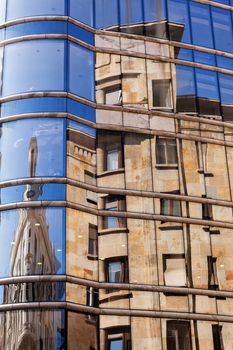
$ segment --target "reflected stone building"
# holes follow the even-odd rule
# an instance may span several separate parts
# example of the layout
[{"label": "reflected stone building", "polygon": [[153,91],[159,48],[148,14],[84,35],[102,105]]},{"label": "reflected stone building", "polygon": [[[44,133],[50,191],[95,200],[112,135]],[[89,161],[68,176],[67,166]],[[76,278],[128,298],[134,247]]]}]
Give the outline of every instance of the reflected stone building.
[{"label": "reflected stone building", "polygon": [[232,241],[233,151],[233,31],[232,20],[233,0],[210,1],[200,0],[0,0],[0,101],[1,105],[0,160],[1,207],[0,226],[0,328],[0,350],[233,350],[233,245]]}]

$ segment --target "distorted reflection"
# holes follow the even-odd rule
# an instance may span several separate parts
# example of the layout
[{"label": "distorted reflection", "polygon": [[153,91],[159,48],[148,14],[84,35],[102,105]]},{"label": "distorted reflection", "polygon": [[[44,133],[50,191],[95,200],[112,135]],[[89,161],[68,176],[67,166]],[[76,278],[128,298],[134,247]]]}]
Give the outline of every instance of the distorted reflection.
[{"label": "distorted reflection", "polygon": [[41,119],[23,120],[1,124],[1,132],[0,143],[2,155],[1,161],[0,176],[0,180],[8,180],[18,178],[40,176],[64,176],[65,148],[64,136],[65,126],[65,120]]},{"label": "distorted reflection", "polygon": [[0,190],[0,200],[1,204],[11,203],[23,201],[28,201],[41,200],[46,201],[61,200],[65,200],[65,193],[66,189],[65,185],[61,184],[35,184],[33,185],[30,184],[26,185],[15,186],[2,188]]},{"label": "distorted reflection", "polygon": [[65,298],[65,284],[62,282],[29,282],[25,283],[20,283],[1,286],[0,298],[0,303],[7,304],[26,302],[34,302],[63,301]]},{"label": "distorted reflection", "polygon": [[64,273],[64,234],[65,230],[64,225],[64,208],[40,208],[36,209],[32,208],[26,208],[24,209],[5,211],[1,212],[1,216],[0,235],[2,243],[0,247],[1,262],[0,271],[0,277],[26,275],[49,274],[57,274]]},{"label": "distorted reflection", "polygon": [[0,313],[0,325],[2,330],[0,337],[0,349],[9,350],[15,349],[16,350],[61,350],[65,349],[65,311],[61,310],[49,311],[50,310],[43,311],[20,310],[16,311],[12,311],[3,313]]}]

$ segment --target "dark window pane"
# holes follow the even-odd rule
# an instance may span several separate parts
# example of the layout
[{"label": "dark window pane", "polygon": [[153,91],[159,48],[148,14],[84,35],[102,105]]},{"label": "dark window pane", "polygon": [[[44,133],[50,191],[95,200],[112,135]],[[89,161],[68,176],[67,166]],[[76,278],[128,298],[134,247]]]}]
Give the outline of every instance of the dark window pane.
[{"label": "dark window pane", "polygon": [[157,138],[156,143],[156,163],[159,164],[177,164],[178,161],[177,156],[177,151],[176,140],[174,139],[169,139]]},{"label": "dark window pane", "polygon": [[191,350],[191,335],[190,324],[189,322],[181,321],[167,321],[167,350],[178,350],[176,349],[183,350]]},{"label": "dark window pane", "polygon": [[60,91],[64,90],[64,82],[65,78],[64,73],[64,41],[60,40],[34,40],[30,41],[16,43],[6,46],[5,53],[3,79],[3,96],[24,92],[41,91],[47,91],[51,90]]},{"label": "dark window pane", "polygon": [[80,96],[90,100],[94,100],[94,56],[93,52],[85,48],[72,43],[70,43],[69,46],[69,91]]},{"label": "dark window pane", "polygon": [[65,15],[65,0],[39,0],[41,1],[35,0],[8,0],[7,9],[7,20],[11,20],[19,18],[26,17],[46,15]]},{"label": "dark window pane", "polygon": [[153,107],[156,108],[166,108],[170,109],[172,108],[170,80],[154,80],[152,81],[153,101]]}]

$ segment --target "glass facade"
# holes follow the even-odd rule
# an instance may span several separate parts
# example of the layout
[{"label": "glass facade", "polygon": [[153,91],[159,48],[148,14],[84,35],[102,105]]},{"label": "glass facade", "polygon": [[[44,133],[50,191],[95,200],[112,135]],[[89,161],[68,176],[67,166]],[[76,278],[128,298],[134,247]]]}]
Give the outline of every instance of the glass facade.
[{"label": "glass facade", "polygon": [[233,348],[233,255],[232,251],[233,103],[233,0],[64,0],[0,0],[0,226],[0,327],[0,349],[7,350],[143,350],[229,350]]}]

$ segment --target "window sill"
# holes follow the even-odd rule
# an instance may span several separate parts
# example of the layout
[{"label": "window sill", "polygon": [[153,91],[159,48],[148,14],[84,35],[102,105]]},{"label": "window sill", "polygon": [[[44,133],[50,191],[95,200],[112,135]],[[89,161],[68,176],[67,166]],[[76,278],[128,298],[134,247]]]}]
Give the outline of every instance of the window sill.
[{"label": "window sill", "polygon": [[173,108],[171,107],[167,107],[157,106],[159,107],[154,106],[150,109],[153,111],[158,111],[169,112],[173,112]]},{"label": "window sill", "polygon": [[205,169],[199,169],[196,171],[200,174],[202,174],[207,177],[212,177],[215,175],[213,173],[206,171],[203,170]]},{"label": "window sill", "polygon": [[156,163],[155,168],[162,169],[178,169],[178,164],[157,164]]},{"label": "window sill", "polygon": [[97,255],[87,254],[87,258],[90,260],[96,260],[97,261],[98,260],[98,256]]},{"label": "window sill", "polygon": [[97,175],[97,178],[100,178],[105,176],[119,174],[124,173],[125,169],[124,168],[120,168],[118,169],[112,170],[108,170],[104,171],[100,174]]},{"label": "window sill", "polygon": [[161,222],[159,226],[159,229],[162,230],[172,230],[176,229],[177,230],[181,230],[183,229],[183,225],[178,223],[172,222]]},{"label": "window sill", "polygon": [[118,300],[123,299],[131,298],[132,297],[132,293],[126,290],[127,291],[122,290],[118,290],[120,291],[108,292],[106,290],[106,295],[105,295],[99,299],[99,304],[100,304],[104,303]]},{"label": "window sill", "polygon": [[114,228],[102,229],[98,231],[98,234],[102,235],[106,234],[117,233],[124,233],[128,232],[128,229],[125,227],[121,227],[123,228]]}]

